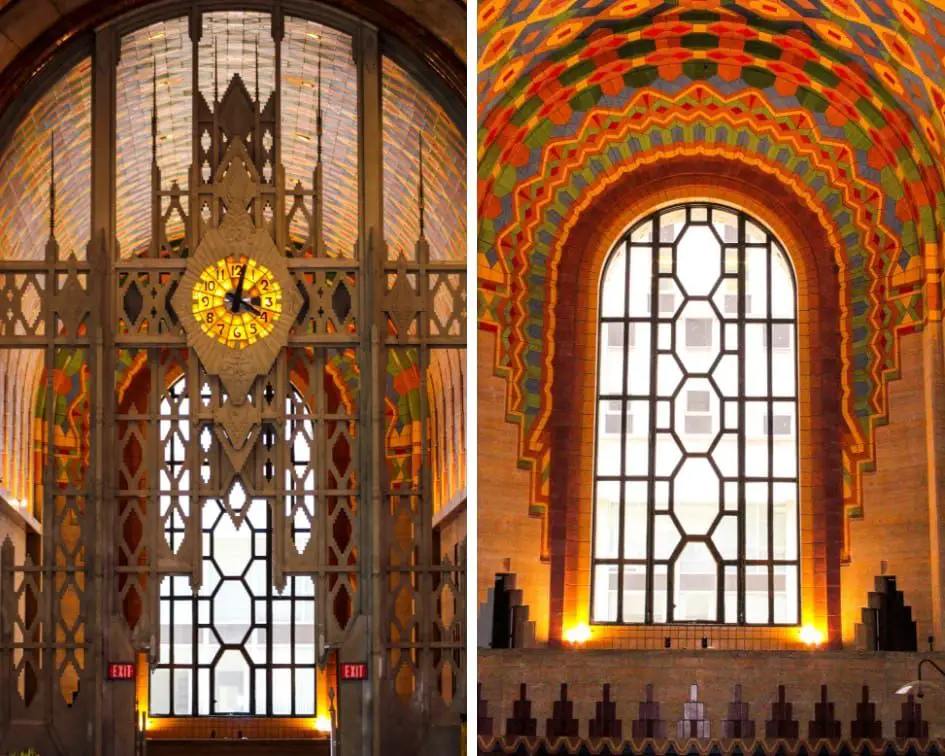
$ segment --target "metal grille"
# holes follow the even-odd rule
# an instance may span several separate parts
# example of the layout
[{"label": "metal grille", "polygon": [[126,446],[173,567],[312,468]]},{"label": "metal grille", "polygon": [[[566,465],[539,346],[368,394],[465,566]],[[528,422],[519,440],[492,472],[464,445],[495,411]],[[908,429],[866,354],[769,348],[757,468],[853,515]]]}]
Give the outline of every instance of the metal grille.
[{"label": "metal grille", "polygon": [[596,623],[667,623],[684,622],[773,625],[799,622],[797,371],[796,291],[790,260],[771,234],[744,213],[713,204],[689,204],[665,209],[636,224],[616,245],[605,266],[601,283],[591,618]]}]

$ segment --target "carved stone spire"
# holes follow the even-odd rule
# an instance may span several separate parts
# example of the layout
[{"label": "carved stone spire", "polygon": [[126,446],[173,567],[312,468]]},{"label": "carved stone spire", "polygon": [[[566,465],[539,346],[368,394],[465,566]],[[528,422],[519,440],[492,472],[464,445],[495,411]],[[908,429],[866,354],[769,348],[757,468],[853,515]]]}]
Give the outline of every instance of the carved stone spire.
[{"label": "carved stone spire", "polygon": [[50,131],[50,173],[49,196],[49,207],[50,211],[49,222],[49,237],[52,241],[55,237],[56,209],[55,163],[55,150],[54,131]]},{"label": "carved stone spire", "polygon": [[424,164],[423,159],[424,155],[423,151],[424,145],[422,131],[419,136],[419,171],[418,194],[419,222],[420,239],[425,238],[425,205],[424,182]]},{"label": "carved stone spire", "polygon": [[316,164],[313,179],[314,198],[313,205],[313,256],[317,258],[325,257],[323,230],[323,185],[322,142],[323,133],[322,124],[322,62],[321,37],[319,37],[317,54],[316,105]]}]

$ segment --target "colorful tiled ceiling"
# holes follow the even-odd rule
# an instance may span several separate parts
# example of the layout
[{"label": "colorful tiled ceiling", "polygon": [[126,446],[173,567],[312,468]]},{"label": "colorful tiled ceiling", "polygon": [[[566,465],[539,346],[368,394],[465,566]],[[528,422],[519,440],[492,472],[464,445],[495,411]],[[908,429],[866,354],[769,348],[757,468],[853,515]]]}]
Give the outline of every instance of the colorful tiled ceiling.
[{"label": "colorful tiled ceiling", "polygon": [[872,2],[861,13],[853,2],[683,2],[564,0],[500,2],[480,4],[479,219],[480,326],[497,333],[496,371],[509,377],[509,419],[521,425],[520,463],[534,471],[531,511],[545,513],[551,457],[546,426],[551,409],[553,307],[556,270],[570,226],[606,183],[639,165],[671,155],[720,155],[759,166],[789,186],[818,213],[836,244],[835,258],[840,270],[843,321],[845,495],[848,514],[861,516],[861,473],[873,466],[873,428],[886,420],[886,381],[897,373],[898,333],[919,328],[927,317],[940,317],[939,228],[945,204],[940,167],[943,123],[937,84],[945,42],[945,12]]},{"label": "colorful tiled ceiling", "polygon": [[37,260],[43,258],[49,234],[49,194],[51,167],[51,135],[55,141],[56,210],[56,234],[63,259],[74,252],[79,259],[84,259],[90,234],[90,213],[88,189],[90,179],[91,91],[91,61],[86,57],[39,98],[16,129],[8,145],[0,155],[0,259]]}]

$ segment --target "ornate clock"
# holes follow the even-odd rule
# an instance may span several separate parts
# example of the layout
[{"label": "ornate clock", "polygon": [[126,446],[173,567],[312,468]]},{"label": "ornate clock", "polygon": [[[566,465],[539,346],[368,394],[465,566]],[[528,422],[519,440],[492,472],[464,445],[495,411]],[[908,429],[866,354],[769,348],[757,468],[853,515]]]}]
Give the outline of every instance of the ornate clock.
[{"label": "ornate clock", "polygon": [[287,344],[290,330],[301,307],[302,298],[287,267],[285,260],[265,228],[257,228],[247,207],[259,197],[259,178],[241,140],[236,138],[229,145],[217,173],[216,182],[226,212],[218,227],[207,229],[188,263],[171,303],[187,335],[188,344],[193,347],[207,372],[220,377],[233,404],[242,405],[255,378],[268,372],[280,350]]},{"label": "ornate clock", "polygon": [[220,259],[200,272],[198,284],[192,291],[192,312],[204,333],[230,348],[243,349],[270,335],[282,314],[282,287],[271,270],[254,258],[241,255]]}]

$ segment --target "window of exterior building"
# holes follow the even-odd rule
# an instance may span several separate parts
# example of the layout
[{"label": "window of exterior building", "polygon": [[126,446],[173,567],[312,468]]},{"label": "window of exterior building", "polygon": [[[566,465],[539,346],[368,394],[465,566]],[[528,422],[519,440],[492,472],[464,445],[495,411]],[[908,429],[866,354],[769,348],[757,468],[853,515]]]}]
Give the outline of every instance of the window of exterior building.
[{"label": "window of exterior building", "polygon": [[693,203],[660,211],[635,224],[615,246],[605,265],[601,281],[591,620],[596,623],[654,624],[691,622],[749,625],[793,625],[799,621],[798,474],[796,288],[789,257],[774,236],[746,214],[714,204]]}]

